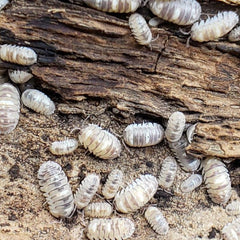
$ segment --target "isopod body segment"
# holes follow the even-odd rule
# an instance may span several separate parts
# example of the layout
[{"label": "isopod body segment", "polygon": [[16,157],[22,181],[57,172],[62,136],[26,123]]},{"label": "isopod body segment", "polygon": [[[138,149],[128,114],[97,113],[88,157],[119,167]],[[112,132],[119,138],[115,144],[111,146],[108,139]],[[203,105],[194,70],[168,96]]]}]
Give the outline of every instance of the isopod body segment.
[{"label": "isopod body segment", "polygon": [[8,70],[8,73],[10,78],[14,83],[19,84],[24,83],[31,79],[34,76],[30,73],[25,71],[19,70]]},{"label": "isopod body segment", "polygon": [[182,182],[181,187],[180,187],[182,192],[187,193],[187,192],[191,192],[195,189],[201,185],[203,180],[202,175],[198,174],[192,174],[191,176]]},{"label": "isopod body segment", "polygon": [[223,239],[226,240],[240,240],[240,217],[238,217],[238,218],[234,220],[230,223],[229,223],[226,225],[224,227],[221,232],[223,236]]},{"label": "isopod body segment", "polygon": [[112,214],[113,210],[112,206],[108,203],[106,202],[94,202],[96,203],[91,203],[87,206],[84,209],[84,215],[90,217],[101,217],[101,218],[110,216]]},{"label": "isopod body segment", "polygon": [[226,206],[226,211],[228,215],[240,215],[240,201],[234,201],[230,203]]},{"label": "isopod body segment", "polygon": [[75,139],[65,139],[67,140],[60,141],[56,141],[52,143],[49,149],[52,154],[57,155],[63,155],[71,153],[77,149],[78,145],[78,141]]}]

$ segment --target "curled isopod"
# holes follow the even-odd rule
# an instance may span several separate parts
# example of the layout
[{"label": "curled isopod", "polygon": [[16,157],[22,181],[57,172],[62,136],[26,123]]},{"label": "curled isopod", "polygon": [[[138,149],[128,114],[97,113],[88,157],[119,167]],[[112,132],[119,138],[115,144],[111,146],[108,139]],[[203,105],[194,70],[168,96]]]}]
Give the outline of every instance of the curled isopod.
[{"label": "curled isopod", "polygon": [[115,169],[109,175],[107,180],[102,189],[102,193],[103,195],[106,199],[110,199],[114,197],[116,194],[118,190],[122,183],[123,176],[123,172],[121,170]]},{"label": "curled isopod", "polygon": [[191,192],[202,184],[203,178],[202,180],[202,175],[198,174],[192,174],[190,177],[183,181],[180,187],[182,192],[187,193],[187,192]]},{"label": "curled isopod", "polygon": [[55,109],[55,105],[51,99],[46,95],[40,91],[39,90],[31,89],[26,89],[22,94],[22,95],[21,99],[24,105],[33,110],[36,112],[46,115],[50,115],[54,113]]},{"label": "curled isopod", "polygon": [[187,132],[186,133],[188,142],[191,143],[193,139],[193,137],[195,133],[195,131],[194,133],[197,124],[192,124],[187,128]]},{"label": "curled isopod", "polygon": [[56,141],[52,143],[49,149],[52,154],[57,155],[63,155],[71,153],[77,149],[78,145],[78,141],[75,139],[67,139],[63,141]]},{"label": "curled isopod", "polygon": [[84,0],[85,3],[89,6],[95,9],[102,11],[107,12],[124,13],[135,12],[137,8],[141,5],[141,0]]},{"label": "curled isopod", "polygon": [[145,214],[145,218],[146,218],[150,225],[154,230],[156,232],[161,235],[163,235],[167,234],[168,230],[169,230],[169,226],[165,218],[159,209],[155,207],[149,206],[146,211]]},{"label": "curled isopod", "polygon": [[131,183],[124,189],[117,193],[114,200],[115,202],[116,209],[121,212],[124,213],[134,212],[143,206],[153,197],[156,192],[158,187],[158,183],[156,178],[152,175],[148,174],[144,175],[142,175],[137,179]]},{"label": "curled isopod", "polygon": [[200,22],[196,23],[193,24],[191,30],[191,39],[195,41],[201,42],[212,41],[216,40],[226,34],[238,23],[239,19],[238,15],[235,12],[231,11],[226,11],[224,12],[220,12],[216,15],[213,17],[206,20],[201,20]]},{"label": "curled isopod", "polygon": [[207,188],[207,191],[212,201],[218,204],[226,204],[230,198],[231,196],[231,182],[228,171],[224,163],[217,159],[213,158],[205,159],[202,163],[203,178]]},{"label": "curled isopod", "polygon": [[87,237],[91,240],[113,240],[118,239],[116,240],[126,239],[130,238],[133,234],[135,230],[135,228],[134,224],[130,219],[126,218],[115,218],[111,219],[97,219],[91,220],[88,226],[87,231]]},{"label": "curled isopod", "polygon": [[100,179],[98,175],[94,174],[88,174],[81,183],[79,187],[74,196],[74,200],[76,205],[78,209],[81,209],[87,206],[92,199],[93,197],[96,193],[98,189],[100,183]]},{"label": "curled isopod", "polygon": [[170,188],[173,184],[177,171],[177,164],[174,158],[170,156],[167,156],[163,161],[161,169],[159,178],[158,179],[159,187],[160,185],[163,189],[167,189]]},{"label": "curled isopod", "polygon": [[240,41],[240,26],[239,26],[235,28],[229,33],[228,38],[228,40],[231,42],[235,42]]},{"label": "curled isopod", "polygon": [[0,3],[0,10],[2,10],[9,2],[9,0],[1,0]]},{"label": "curled isopod", "polygon": [[228,215],[240,215],[240,201],[234,201],[230,203],[226,206],[226,211]]},{"label": "curled isopod", "polygon": [[113,159],[119,156],[121,151],[121,146],[120,142],[114,135],[98,126],[93,124],[89,124],[89,125],[85,127],[81,130],[81,134],[79,136],[79,142],[92,153],[96,156],[102,159]]},{"label": "curled isopod", "polygon": [[113,210],[112,206],[108,203],[104,202],[94,202],[96,203],[91,203],[87,206],[84,209],[84,215],[90,217],[107,217],[111,215],[113,211]]},{"label": "curled isopod", "polygon": [[14,83],[19,84],[24,83],[30,80],[33,76],[32,74],[26,71],[18,70],[10,70],[9,68],[8,73],[10,78]]},{"label": "curled isopod", "polygon": [[38,171],[38,176],[40,188],[46,198],[47,202],[49,206],[50,213],[57,218],[62,217],[67,217],[65,218],[71,217],[75,210],[74,200],[70,185],[66,176],[61,167],[58,163],[51,161],[47,161],[41,165]]},{"label": "curled isopod", "polygon": [[132,124],[127,126],[123,133],[123,138],[127,145],[134,147],[143,147],[155,145],[159,143],[163,140],[164,134],[164,130],[160,124],[154,123],[149,123],[151,122],[147,123],[137,124]]},{"label": "curled isopod", "polygon": [[234,220],[232,221],[234,222],[229,223],[226,225],[224,227],[221,232],[223,236],[223,239],[226,240],[240,240],[240,217]]},{"label": "curled isopod", "polygon": [[180,25],[190,25],[197,21],[200,17],[201,13],[201,5],[195,0],[150,0],[149,3],[149,7],[153,14],[167,21]]},{"label": "curled isopod", "polygon": [[13,85],[8,83],[5,83],[0,85],[0,134],[5,134],[9,133],[15,129],[17,125],[19,120],[20,108],[20,97],[18,91]]},{"label": "curled isopod", "polygon": [[163,20],[158,17],[154,17],[152,18],[148,21],[148,25],[151,27],[159,27],[157,26],[163,22]]},{"label": "curled isopod", "polygon": [[4,61],[10,62],[22,65],[31,65],[37,62],[37,54],[32,49],[27,47],[23,47],[12,45],[5,44],[0,46],[0,58]]}]

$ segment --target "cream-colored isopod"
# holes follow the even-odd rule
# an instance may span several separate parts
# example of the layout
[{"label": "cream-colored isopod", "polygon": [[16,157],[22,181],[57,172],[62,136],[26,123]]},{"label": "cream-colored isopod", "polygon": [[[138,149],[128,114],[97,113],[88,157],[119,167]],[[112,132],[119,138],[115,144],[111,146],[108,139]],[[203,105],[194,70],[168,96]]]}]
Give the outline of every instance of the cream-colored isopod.
[{"label": "cream-colored isopod", "polygon": [[182,192],[186,193],[191,192],[195,189],[201,185],[203,180],[202,175],[198,174],[192,174],[191,176],[183,181],[180,187]]},{"label": "cream-colored isopod", "polygon": [[21,84],[26,82],[30,80],[33,76],[32,74],[26,71],[20,70],[10,70],[9,68],[8,73],[10,78],[13,82],[17,84]]},{"label": "cream-colored isopod", "polygon": [[90,217],[99,217],[101,218],[110,216],[112,214],[113,210],[112,206],[109,203],[105,202],[95,202],[90,204],[84,208],[84,215]]},{"label": "cream-colored isopod", "polygon": [[226,211],[228,215],[240,215],[240,201],[238,200],[239,201],[234,201],[230,203],[226,206]]},{"label": "cream-colored isopod", "polygon": [[78,141],[75,139],[65,139],[67,140],[60,141],[56,141],[52,143],[49,149],[52,154],[57,155],[62,155],[69,154],[76,150],[78,146]]},{"label": "cream-colored isopod", "polygon": [[226,225],[224,227],[221,232],[223,236],[223,239],[226,240],[240,240],[240,217],[238,217],[238,218],[234,220],[230,223],[229,223]]}]

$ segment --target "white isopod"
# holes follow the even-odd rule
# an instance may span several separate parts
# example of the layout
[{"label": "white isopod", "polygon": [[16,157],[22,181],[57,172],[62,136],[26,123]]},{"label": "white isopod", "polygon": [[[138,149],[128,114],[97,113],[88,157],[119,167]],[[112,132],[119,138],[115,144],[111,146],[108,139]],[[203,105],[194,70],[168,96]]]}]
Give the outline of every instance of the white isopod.
[{"label": "white isopod", "polygon": [[131,183],[124,189],[117,193],[114,200],[115,202],[116,209],[120,212],[125,213],[133,212],[137,210],[143,206],[153,197],[157,190],[158,186],[158,182],[156,178],[152,175],[148,174],[144,175],[142,175],[137,179]]},{"label": "white isopod", "polygon": [[226,11],[224,12],[220,12],[216,15],[213,17],[206,20],[202,20],[198,23],[194,23],[191,29],[191,39],[195,41],[202,42],[210,41],[214,41],[223,36],[233,29],[234,26],[238,23],[239,19],[238,15],[235,12],[231,11]]},{"label": "white isopod", "polygon": [[182,192],[187,193],[187,192],[191,192],[195,189],[201,185],[203,180],[202,175],[198,174],[192,174],[191,176],[183,181],[180,187]]},{"label": "white isopod", "polygon": [[5,45],[1,45],[0,50],[0,58],[4,61],[10,62],[22,65],[31,65],[37,62],[37,54],[31,48],[25,47],[20,47],[20,46],[4,44]]},{"label": "white isopod", "polygon": [[217,159],[213,158],[205,159],[202,163],[203,171],[203,175],[204,181],[207,187],[207,191],[212,201],[218,204],[226,204],[230,198],[231,196],[231,182],[228,171],[224,163]]},{"label": "white isopod", "polygon": [[9,0],[1,0],[0,3],[0,10],[2,10],[9,2]]},{"label": "white isopod", "polygon": [[119,156],[121,151],[121,144],[120,142],[114,135],[98,126],[93,124],[90,124],[82,129],[81,128],[81,133],[79,136],[79,142],[92,153],[96,156],[102,159],[113,159]]},{"label": "white isopod", "polygon": [[161,18],[167,21],[180,25],[190,25],[197,21],[200,17],[201,13],[201,5],[195,0],[150,0],[149,2],[149,6],[152,13]]},{"label": "white isopod", "polygon": [[240,41],[240,26],[239,26],[235,28],[229,33],[228,38],[228,40],[231,42],[235,42]]},{"label": "white isopod", "polygon": [[5,83],[0,85],[0,134],[5,134],[9,133],[15,129],[17,125],[19,120],[20,108],[20,97],[18,91],[13,85],[8,83]]},{"label": "white isopod", "polygon": [[56,141],[52,143],[49,149],[52,154],[57,155],[63,155],[71,153],[77,149],[78,145],[78,141],[75,139],[65,139],[67,140],[60,141]]},{"label": "white isopod", "polygon": [[188,142],[191,143],[195,134],[195,129],[197,124],[192,124],[187,128],[187,132],[186,133]]},{"label": "white isopod", "polygon": [[9,68],[8,73],[10,78],[14,83],[19,84],[24,83],[30,80],[33,76],[31,73],[25,71],[19,70],[10,70]]},{"label": "white isopod", "polygon": [[228,215],[240,215],[240,201],[234,201],[230,203],[226,206],[226,211]]},{"label": "white isopod", "polygon": [[115,218],[111,219],[97,219],[91,220],[88,226],[87,231],[87,237],[91,240],[119,240],[126,239],[130,238],[133,234],[135,230],[135,228],[134,224],[130,219],[126,218]]},{"label": "white isopod", "polygon": [[41,191],[43,192],[49,206],[50,213],[54,216],[58,218],[59,217],[71,217],[71,216],[75,210],[74,200],[70,185],[66,176],[61,167],[58,163],[51,161],[47,161],[41,165],[38,171],[38,177]]},{"label": "white isopod", "polygon": [[102,193],[103,195],[106,199],[110,199],[114,197],[116,194],[119,188],[122,184],[123,176],[123,172],[121,170],[115,169],[109,175],[107,180],[102,189]]},{"label": "white isopod", "polygon": [[22,94],[21,99],[24,105],[33,110],[36,112],[46,115],[50,115],[54,113],[55,109],[55,105],[53,101],[46,95],[40,91],[39,90],[31,89],[26,89]]},{"label": "white isopod", "polygon": [[113,211],[113,210],[112,206],[108,203],[104,202],[94,202],[96,203],[91,203],[87,206],[84,209],[84,215],[90,217],[107,217],[111,215]]},{"label": "white isopod", "polygon": [[236,219],[231,223],[227,223],[229,224],[225,225],[221,232],[223,236],[223,239],[226,240],[240,240],[240,217]]},{"label": "white isopod", "polygon": [[156,232],[161,235],[163,235],[167,234],[168,230],[169,230],[169,226],[165,218],[159,209],[155,207],[149,206],[146,211],[145,214],[145,218],[146,218],[150,225],[154,230]]},{"label": "white isopod", "polygon": [[81,183],[79,187],[74,196],[74,200],[76,205],[78,209],[81,209],[87,206],[92,199],[93,197],[96,193],[98,189],[100,183],[100,179],[99,176],[93,173],[94,174],[88,174]]},{"label": "white isopod", "polygon": [[163,20],[158,17],[154,17],[152,18],[148,21],[148,25],[151,27],[159,27],[157,26],[163,22]]}]

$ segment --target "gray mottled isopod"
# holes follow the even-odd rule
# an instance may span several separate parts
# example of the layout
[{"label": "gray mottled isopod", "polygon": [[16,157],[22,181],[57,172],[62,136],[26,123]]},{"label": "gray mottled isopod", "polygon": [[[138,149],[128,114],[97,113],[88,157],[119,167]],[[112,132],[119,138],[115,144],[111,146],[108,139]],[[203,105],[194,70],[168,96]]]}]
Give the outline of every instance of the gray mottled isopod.
[{"label": "gray mottled isopod", "polygon": [[226,211],[228,215],[240,215],[240,201],[234,201],[230,203],[226,206]]},{"label": "gray mottled isopod", "polygon": [[113,211],[113,210],[112,206],[108,203],[104,202],[94,202],[96,203],[91,203],[87,206],[84,209],[84,215],[90,217],[107,217],[111,215]]},{"label": "gray mottled isopod", "polygon": [[10,78],[14,83],[19,84],[24,83],[30,80],[33,76],[31,73],[25,71],[19,70],[10,70],[9,68],[8,73]]},{"label": "gray mottled isopod", "polygon": [[57,155],[63,155],[71,153],[77,149],[78,145],[78,141],[75,139],[65,139],[67,140],[60,141],[56,141],[52,143],[49,149],[52,154]]},{"label": "gray mottled isopod", "polygon": [[0,10],[2,10],[9,2],[9,0],[1,0],[0,3]]},{"label": "gray mottled isopod", "polygon": [[240,240],[240,217],[234,220],[232,221],[234,222],[229,223],[226,225],[224,227],[221,232],[223,236],[223,239],[226,240]]},{"label": "gray mottled isopod", "polygon": [[240,26],[239,26],[235,28],[229,33],[228,38],[228,40],[231,42],[235,42],[240,41]]},{"label": "gray mottled isopod", "polygon": [[188,142],[191,143],[193,139],[193,137],[195,133],[194,132],[197,124],[192,124],[187,128],[187,132],[186,133]]},{"label": "gray mottled isopod", "polygon": [[182,192],[187,193],[187,192],[191,192],[195,189],[201,185],[203,180],[202,175],[198,174],[192,174],[191,176],[183,181],[180,187]]}]

